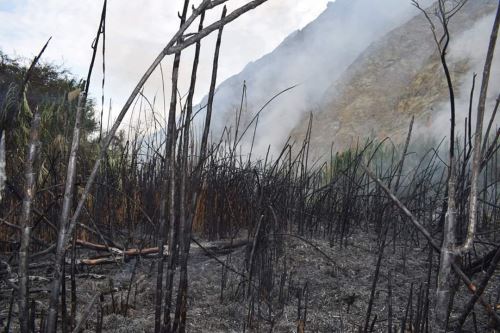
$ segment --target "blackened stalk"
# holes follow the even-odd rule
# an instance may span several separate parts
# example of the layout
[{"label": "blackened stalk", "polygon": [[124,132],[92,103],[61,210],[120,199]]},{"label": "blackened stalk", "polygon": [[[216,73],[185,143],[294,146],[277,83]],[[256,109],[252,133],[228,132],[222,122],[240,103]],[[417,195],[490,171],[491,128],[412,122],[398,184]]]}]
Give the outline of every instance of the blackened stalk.
[{"label": "blackened stalk", "polygon": [[76,164],[78,151],[80,140],[80,135],[81,119],[85,102],[85,93],[81,92],[79,97],[75,120],[75,125],[73,131],[73,136],[68,165],[66,179],[65,190],[59,223],[58,242],[56,253],[56,265],[54,281],[52,282],[47,319],[47,332],[55,332],[57,320],[57,312],[60,287],[64,280],[63,271],[64,260],[66,249],[61,246],[66,235],[74,192],[74,185],[76,177]]},{"label": "blackened stalk", "polygon": [[[180,204],[180,236],[179,243],[181,255],[180,256],[180,270],[179,283],[173,331],[185,332],[185,326],[187,314],[188,273],[187,268],[191,238],[192,224],[191,216],[194,216],[194,212],[187,212],[190,203],[188,199],[189,194],[189,190],[194,191],[194,187],[187,188],[188,184],[189,163],[188,158],[189,150],[190,130],[193,107],[193,100],[195,91],[201,46],[201,41],[197,41],[196,46],[192,69],[190,86],[186,106],[186,111],[182,144],[183,142],[181,161]],[[200,16],[198,31],[202,31],[205,14],[203,12]]]},{"label": "blackened stalk", "polygon": [[493,110],[493,112],[490,118],[487,129],[485,133],[485,134],[482,147],[483,157],[487,150],[487,145],[490,132],[499,107],[500,101],[500,95],[498,95],[496,99],[495,106]]},{"label": "blackened stalk", "polygon": [[[222,25],[219,30],[213,62],[212,73],[210,88],[208,99],[207,110],[205,121],[204,129],[202,137],[200,152],[200,161],[202,164],[206,156],[207,151],[208,137],[210,128],[213,105],[217,80],[218,66],[219,58],[219,54],[223,29]],[[223,21],[226,15],[227,11],[226,7],[224,5],[221,21]]]},{"label": "blackened stalk", "polygon": [[378,256],[376,266],[372,283],[370,296],[365,320],[364,328],[363,333],[367,333],[369,328],[371,313],[375,296],[376,288],[378,281],[380,270],[381,265],[383,257],[386,241],[386,237],[389,227],[388,223],[382,235],[381,243],[380,243]]},{"label": "blackened stalk", "polygon": [[404,164],[406,157],[409,145],[411,138],[414,121],[414,116],[412,116],[410,123],[408,132],[405,144],[401,158],[401,159],[398,165],[398,170],[396,182],[394,188],[394,192],[397,193],[399,188],[401,176],[403,171]]},{"label": "blackened stalk", "polygon": [[393,319],[392,296],[392,273],[390,270],[388,273],[388,321],[388,328],[387,333],[392,333],[393,329]]},{"label": "blackened stalk", "polygon": [[[168,228],[168,242],[169,254],[167,266],[167,273],[165,279],[165,303],[163,311],[163,331],[171,332],[171,308],[173,288],[173,283],[177,261],[178,245],[178,234],[179,224],[177,220],[178,216],[176,212],[176,199],[177,195],[176,186],[176,140],[177,136],[176,119],[178,84],[181,51],[175,53],[173,62],[171,82],[172,82],[170,103],[167,128],[166,149],[166,159],[167,157],[166,169],[167,173],[166,178],[168,186],[168,211],[169,215]],[[182,27],[186,20],[189,4],[189,0],[185,0],[182,13],[180,16],[180,26]],[[177,43],[181,42],[183,38],[179,38]]]},{"label": "blackened stalk", "polygon": [[22,212],[20,224],[21,228],[21,242],[19,252],[19,266],[18,270],[19,284],[18,300],[19,312],[19,320],[21,332],[25,333],[29,332],[29,254],[30,238],[32,227],[31,223],[32,217],[32,207],[36,191],[36,178],[35,163],[40,147],[39,133],[40,127],[41,117],[37,109],[35,111],[31,122],[30,137],[26,161],[25,174],[24,195],[22,205]]}]

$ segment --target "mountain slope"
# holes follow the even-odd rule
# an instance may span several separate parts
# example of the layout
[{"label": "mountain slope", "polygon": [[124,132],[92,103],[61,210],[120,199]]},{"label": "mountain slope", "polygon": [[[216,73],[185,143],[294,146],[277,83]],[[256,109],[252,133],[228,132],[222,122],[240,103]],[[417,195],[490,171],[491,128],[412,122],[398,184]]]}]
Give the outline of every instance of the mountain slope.
[{"label": "mountain slope", "polygon": [[[273,52],[246,66],[243,71],[220,84],[216,96],[213,134],[219,135],[225,126],[232,126],[241,101],[242,85],[245,80],[247,87],[247,106],[242,115],[242,126],[245,126],[262,105],[280,91],[298,83],[296,88],[282,95],[267,107],[260,116],[254,151],[264,153],[269,143],[279,147],[285,141],[291,131],[301,120],[303,115],[319,106],[325,91],[366,48],[372,41],[380,38],[392,29],[403,23],[415,15],[417,11],[408,1],[394,0],[338,0],[329,4],[326,10],[315,20],[301,30],[293,33],[278,46]],[[246,142],[252,141],[249,134]],[[422,3],[431,2],[427,0]]]},{"label": "mountain slope", "polygon": [[[426,134],[446,135],[448,122],[442,122],[447,118],[446,103],[449,94],[429,26],[423,15],[419,15],[395,29],[378,41],[371,44],[326,92],[322,99],[320,111],[314,115],[311,143],[311,156],[318,157],[329,152],[333,141],[335,149],[343,149],[355,143],[359,138],[374,137],[382,138],[389,136],[396,141],[404,136],[411,116],[415,115],[420,122],[431,128]],[[466,42],[477,39],[487,39],[491,23],[485,22],[496,8],[498,2],[487,0],[470,1],[453,20],[451,26],[453,46],[450,51],[450,68],[460,97],[465,98],[465,93],[470,85],[468,79],[472,76],[471,71],[480,72],[486,48],[482,46],[472,54],[463,55]],[[304,139],[307,128],[306,118],[292,131],[292,137],[298,141]],[[459,104],[459,112],[467,109],[465,100]],[[439,128],[431,125],[439,120]],[[457,121],[462,121],[463,117],[459,116]]]}]

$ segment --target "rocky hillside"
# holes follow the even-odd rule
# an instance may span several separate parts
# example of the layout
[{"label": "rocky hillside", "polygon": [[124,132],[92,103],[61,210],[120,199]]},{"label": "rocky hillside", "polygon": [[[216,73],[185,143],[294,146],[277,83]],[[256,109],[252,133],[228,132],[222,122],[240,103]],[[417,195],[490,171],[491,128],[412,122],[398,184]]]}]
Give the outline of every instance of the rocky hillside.
[{"label": "rocky hillside", "polygon": [[[330,3],[320,16],[301,30],[293,33],[280,44],[273,52],[246,66],[242,72],[221,83],[217,91],[215,102],[215,122],[213,130],[216,137],[225,126],[234,126],[236,110],[240,107],[243,82],[247,84],[247,106],[243,112],[242,126],[246,125],[249,121],[268,100],[284,89],[293,85],[299,86],[275,99],[260,115],[255,151],[265,152],[269,143],[279,148],[287,138],[291,130],[298,125],[305,113],[318,109],[327,88],[332,85],[353,62],[367,47],[371,42],[380,38],[418,13],[409,1],[393,0],[338,0]],[[247,134],[247,142],[251,140],[251,135]],[[428,3],[432,0],[425,0],[421,3]]]},{"label": "rocky hillside", "polygon": [[[247,85],[247,96],[243,109],[240,127],[245,127],[266,102],[281,91],[293,85],[298,86],[274,99],[260,114],[253,151],[262,155],[272,145],[271,152],[277,152],[290,135],[296,143],[304,139],[310,113],[314,114],[310,156],[319,157],[329,152],[333,142],[335,149],[345,149],[360,138],[389,136],[396,141],[404,136],[411,116],[415,114],[423,134],[446,134],[448,119],[446,104],[448,93],[428,22],[409,0],[338,0],[329,4],[326,10],[315,20],[302,29],[291,34],[273,52],[246,66],[242,72],[221,83],[217,91],[215,102],[214,137],[218,137],[225,127],[234,127],[237,112],[240,108],[243,83]],[[466,98],[473,72],[480,73],[497,2],[493,0],[477,0],[469,2],[451,23],[452,43],[449,57],[459,99],[459,111],[468,109]],[[253,130],[249,130],[241,142],[248,148]],[[420,1],[422,6],[431,6],[434,0]],[[490,91],[495,92],[500,88],[500,81],[497,88],[491,87]],[[498,80],[492,80],[494,87]]]},{"label": "rocky hillside", "polygon": [[[329,153],[333,141],[335,149],[342,149],[356,143],[359,138],[373,137],[382,138],[389,136],[396,141],[405,136],[407,126],[412,115],[422,124],[421,129],[428,127],[431,134],[447,135],[448,116],[446,104],[448,93],[443,73],[429,26],[422,14],[417,16],[388,33],[382,38],[369,46],[326,91],[321,101],[320,111],[314,114],[311,142],[312,155],[316,157]],[[450,66],[458,92],[459,104],[459,112],[464,112],[468,107],[464,101],[462,106],[459,100],[469,93],[472,71],[481,72],[482,61],[487,45],[488,33],[491,29],[492,19],[491,15],[498,5],[496,1],[480,0],[469,2],[452,22],[452,46],[450,52]],[[306,116],[292,132],[292,136],[298,141],[303,139],[307,130],[307,119]],[[464,49],[478,46],[480,43],[480,48],[468,53]],[[460,122],[464,117],[456,117]],[[439,126],[433,126],[439,121]],[[429,134],[424,131],[419,134]]]}]

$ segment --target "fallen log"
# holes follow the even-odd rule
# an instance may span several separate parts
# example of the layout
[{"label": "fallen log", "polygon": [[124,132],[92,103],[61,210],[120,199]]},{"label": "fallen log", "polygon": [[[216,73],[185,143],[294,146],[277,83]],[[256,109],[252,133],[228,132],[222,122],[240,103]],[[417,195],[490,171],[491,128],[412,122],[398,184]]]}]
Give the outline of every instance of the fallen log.
[{"label": "fallen log", "polygon": [[[76,244],[82,247],[98,251],[109,252],[117,255],[124,256],[122,255],[128,256],[147,255],[154,254],[158,253],[158,247],[154,247],[141,249],[133,248],[124,250],[116,247],[112,247],[101,244],[98,244],[78,239],[76,242]],[[249,241],[245,239],[238,239],[230,241],[223,241],[213,242],[204,246],[206,248],[210,250],[215,253],[220,253],[224,254],[232,251],[237,248],[247,245]],[[164,255],[168,255],[168,246],[166,245],[163,250]],[[94,259],[101,259],[101,257],[97,258],[91,258]],[[193,247],[197,247],[196,245]]]},{"label": "fallen log", "polygon": [[[76,244],[83,247],[94,250],[101,251],[110,252],[117,255],[135,256],[140,255],[145,255],[158,253],[158,247],[147,248],[141,249],[133,248],[124,250],[114,247],[110,247],[105,245],[92,243],[82,240],[76,240]],[[165,245],[163,253],[164,255],[168,255],[168,247]]]},{"label": "fallen log", "polygon": [[105,258],[89,259],[79,259],[75,260],[75,264],[78,265],[91,266],[95,266],[105,264],[111,264],[119,262],[119,261],[109,257]]},{"label": "fallen log", "polygon": [[[77,265],[91,266],[95,266],[105,264],[111,264],[116,263],[124,259],[124,257],[145,256],[159,253],[159,247],[154,247],[141,249],[135,248],[125,249],[121,249],[101,244],[97,244],[79,239],[75,241],[77,245],[89,249],[99,251],[108,252],[108,254],[96,257],[91,258],[79,259],[75,260]],[[163,255],[168,255],[168,247],[164,245]]]}]

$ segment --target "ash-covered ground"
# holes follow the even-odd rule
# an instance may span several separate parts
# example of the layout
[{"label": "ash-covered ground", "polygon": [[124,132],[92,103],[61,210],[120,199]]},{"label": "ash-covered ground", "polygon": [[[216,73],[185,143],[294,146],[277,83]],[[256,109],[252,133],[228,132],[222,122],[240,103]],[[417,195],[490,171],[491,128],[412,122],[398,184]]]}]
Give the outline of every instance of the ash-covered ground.
[{"label": "ash-covered ground", "polygon": [[[274,264],[264,269],[255,271],[250,289],[246,282],[247,268],[252,242],[242,242],[233,248],[228,248],[227,242],[200,242],[212,255],[193,243],[189,265],[189,288],[187,332],[357,332],[364,327],[379,254],[379,245],[375,236],[364,233],[349,237],[343,246],[320,239],[303,239],[292,236],[282,236],[282,251],[273,256]],[[103,300],[96,301],[84,326],[84,332],[95,332],[102,317],[102,332],[154,332],[154,302],[156,290],[156,260],[149,258],[132,258],[127,261],[114,264],[80,267],[77,276],[77,322],[81,317],[87,304],[98,294],[104,293]],[[431,271],[429,292],[426,287],[429,276],[429,248],[423,243],[419,246],[395,247],[388,239],[381,262],[369,323],[374,332],[387,332],[390,320],[394,332],[401,332],[402,321],[406,321],[406,331],[416,331],[418,327],[429,332],[433,331],[432,317],[433,297],[436,281],[436,262]],[[10,309],[12,313],[11,331],[16,332],[17,323],[15,302],[10,306],[12,292],[2,283],[0,307],[1,327],[5,327]],[[36,311],[42,313],[46,304],[48,281],[42,279],[32,281],[32,290],[40,289],[34,295],[38,299]],[[492,304],[498,303],[500,287],[500,274],[499,270],[489,283],[485,297]],[[482,305],[475,305],[475,318],[478,332],[496,332],[489,325]],[[470,296],[461,284],[451,319],[452,324]],[[66,283],[68,309],[71,303],[70,294],[71,282],[68,276]],[[466,327],[474,333],[473,320],[468,320]],[[44,277],[48,267],[44,267],[39,275]],[[433,252],[433,262],[438,256]],[[36,268],[31,275],[38,275]]]}]

